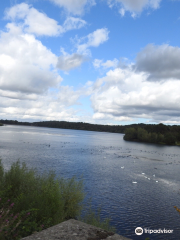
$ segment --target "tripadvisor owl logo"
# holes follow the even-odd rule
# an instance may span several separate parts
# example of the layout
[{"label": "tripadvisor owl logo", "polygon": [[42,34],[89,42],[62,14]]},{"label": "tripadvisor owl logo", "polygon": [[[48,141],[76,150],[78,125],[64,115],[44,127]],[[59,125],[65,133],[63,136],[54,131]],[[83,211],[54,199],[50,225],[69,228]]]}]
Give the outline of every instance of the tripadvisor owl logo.
[{"label": "tripadvisor owl logo", "polygon": [[142,235],[143,233],[143,229],[141,227],[137,227],[135,230],[136,235]]}]

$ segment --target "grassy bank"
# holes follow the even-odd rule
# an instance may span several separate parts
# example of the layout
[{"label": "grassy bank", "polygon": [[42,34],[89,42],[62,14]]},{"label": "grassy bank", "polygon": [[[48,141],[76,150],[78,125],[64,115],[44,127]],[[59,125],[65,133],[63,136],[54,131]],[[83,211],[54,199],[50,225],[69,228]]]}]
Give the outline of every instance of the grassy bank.
[{"label": "grassy bank", "polygon": [[35,169],[28,169],[25,163],[21,163],[18,161],[13,163],[9,171],[5,171],[0,159],[0,239],[19,239],[29,235],[36,231],[39,231],[64,221],[71,218],[76,218],[107,230],[115,230],[110,227],[108,218],[101,222],[100,214],[96,214],[90,209],[87,211],[85,216],[81,216],[82,211],[86,206],[82,203],[85,196],[83,188],[83,181],[77,181],[75,177],[68,180],[61,178],[55,178],[54,172],[47,172],[40,176]]}]

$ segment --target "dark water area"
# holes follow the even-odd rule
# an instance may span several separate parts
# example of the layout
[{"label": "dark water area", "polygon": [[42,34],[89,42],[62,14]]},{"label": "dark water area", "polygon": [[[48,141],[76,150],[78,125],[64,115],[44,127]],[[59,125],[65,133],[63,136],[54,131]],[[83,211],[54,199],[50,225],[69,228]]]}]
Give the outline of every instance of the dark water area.
[{"label": "dark water area", "polygon": [[[10,169],[11,164],[19,159],[26,162],[28,167],[36,167],[40,173],[49,170],[54,170],[57,176],[67,178],[75,176],[79,179],[83,176],[84,182],[84,187],[86,194],[86,198],[92,197],[92,207],[96,210],[100,205],[102,210],[102,218],[111,217],[111,224],[117,228],[117,233],[135,240],[138,239],[143,240],[147,237],[154,240],[159,239],[177,240],[180,239],[180,216],[173,206],[180,207],[180,147],[176,146],[165,146],[132,142],[127,142],[123,140],[123,134],[94,132],[74,130],[44,128],[25,126],[17,126],[7,125],[0,128],[0,157],[6,170]],[[135,227],[141,227],[144,229],[162,229],[173,230],[173,233],[151,233],[153,234],[143,233],[140,237],[135,234]]]}]

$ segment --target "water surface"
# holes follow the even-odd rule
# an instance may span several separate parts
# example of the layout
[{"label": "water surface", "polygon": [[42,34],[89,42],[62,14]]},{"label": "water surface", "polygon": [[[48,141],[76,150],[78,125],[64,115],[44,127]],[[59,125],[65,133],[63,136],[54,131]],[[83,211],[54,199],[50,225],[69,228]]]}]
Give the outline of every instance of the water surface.
[{"label": "water surface", "polygon": [[[83,175],[85,190],[87,194],[87,198],[91,197],[93,209],[97,209],[101,204],[103,217],[111,216],[111,224],[115,226],[119,234],[135,239],[144,239],[148,237],[151,239],[162,239],[175,240],[180,239],[180,217],[172,206],[180,206],[180,148],[176,146],[163,146],[133,142],[127,142],[123,140],[123,134],[61,129],[42,128],[38,127],[5,125],[7,126],[0,127],[0,156],[4,165],[6,170],[10,169],[11,163],[19,159],[26,162],[28,167],[36,167],[41,172],[48,170],[54,170],[58,177],[70,178],[75,175],[80,179]],[[136,236],[134,232],[136,227],[155,229],[170,229],[174,230],[174,234],[144,234],[141,236]]]}]

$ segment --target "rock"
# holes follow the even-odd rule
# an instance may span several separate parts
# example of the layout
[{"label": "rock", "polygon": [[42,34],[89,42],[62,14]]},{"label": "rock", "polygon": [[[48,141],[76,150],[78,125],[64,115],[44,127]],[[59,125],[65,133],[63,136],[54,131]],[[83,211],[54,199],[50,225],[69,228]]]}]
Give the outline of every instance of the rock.
[{"label": "rock", "polygon": [[119,235],[112,232],[106,232],[108,231],[93,226],[79,221],[74,219],[69,219],[71,220],[66,221],[37,233],[35,233],[27,237],[20,239],[23,240],[102,240],[100,239],[105,240],[103,239],[110,240],[131,240],[129,239]]}]

